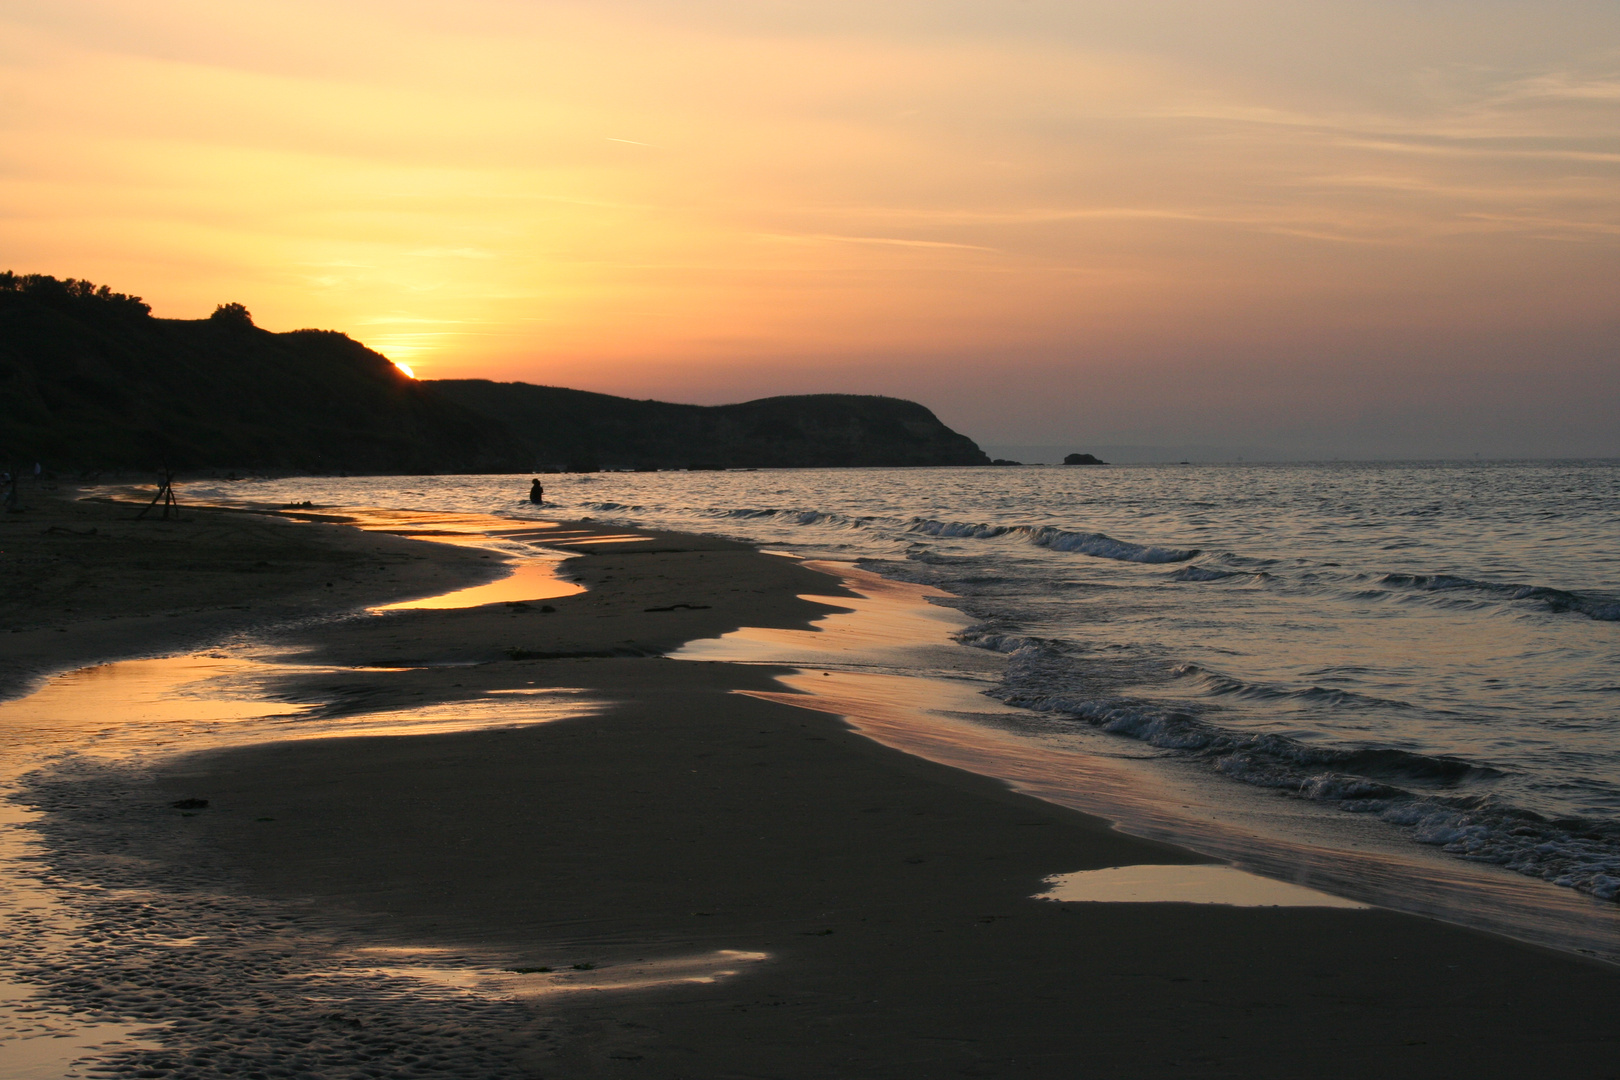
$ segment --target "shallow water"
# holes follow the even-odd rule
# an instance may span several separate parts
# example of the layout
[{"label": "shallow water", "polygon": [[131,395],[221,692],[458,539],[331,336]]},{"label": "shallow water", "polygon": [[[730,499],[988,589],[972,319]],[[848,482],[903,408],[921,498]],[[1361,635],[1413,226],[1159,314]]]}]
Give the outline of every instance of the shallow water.
[{"label": "shallow water", "polygon": [[[0,1074],[8,1080],[62,1080],[84,1076],[233,1076],[299,1066],[320,1075],[359,1075],[376,1060],[421,1076],[525,1075],[494,1049],[486,1023],[508,1026],[527,1017],[509,1014],[515,991],[539,992],[541,985],[517,987],[485,957],[444,953],[408,969],[377,966],[376,958],[279,906],[228,893],[228,874],[179,850],[158,879],[145,859],[121,856],[135,835],[208,811],[205,807],[155,802],[146,791],[150,767],[178,753],[293,738],[420,734],[530,724],[589,714],[600,706],[571,689],[516,693],[448,705],[333,717],[308,704],[278,700],[273,685],[284,676],[328,671],[252,655],[218,653],[109,663],[57,675],[28,697],[0,703],[0,931]],[[270,1026],[252,1020],[269,1003],[278,1017]],[[695,961],[686,978],[701,978]],[[473,985],[455,988],[471,972]]]},{"label": "shallow water", "polygon": [[201,497],[387,505],[524,518],[590,516],[616,523],[720,533],[816,557],[855,560],[888,576],[946,589],[973,622],[957,640],[1011,659],[990,695],[1024,710],[1026,735],[1099,753],[1158,757],[1170,772],[1192,766],[1256,798],[1275,791],[1371,822],[1390,836],[1464,860],[1486,862],[1611,901],[1620,895],[1620,520],[1620,462],[1603,461],[983,469],[800,470],[718,473],[603,474],[550,477],[551,505],[533,508],[516,477],[308,479],[194,486]]},{"label": "shallow water", "polygon": [[[1483,863],[1454,860],[1408,842],[1367,817],[1343,815],[1310,800],[1254,797],[1252,790],[1231,785],[1189,760],[1169,760],[1135,743],[1119,754],[1106,732],[1031,731],[1027,712],[985,693],[1001,678],[1003,657],[957,646],[954,637],[969,622],[961,613],[936,606],[937,589],[885,580],[846,564],[810,562],[864,595],[802,631],[742,629],[719,638],[695,641],[672,654],[672,658],[797,666],[798,672],[777,677],[782,691],[745,691],[754,697],[843,716],[861,734],[907,753],[1000,779],[1021,792],[1112,821],[1126,833],[1180,844],[1232,864],[1232,873],[1251,878],[1251,892],[1280,884],[1269,904],[1293,886],[1355,906],[1376,904],[1620,962],[1620,906]],[[1202,894],[1195,879],[1178,881],[1165,900],[1220,903],[1238,879],[1228,875]]]},{"label": "shallow water", "polygon": [[1140,865],[1071,873],[1053,878],[1039,898],[1062,902],[1107,903],[1187,903],[1255,907],[1318,907],[1359,908],[1365,905],[1329,894],[1218,865]]},{"label": "shallow water", "polygon": [[556,565],[562,561],[534,559],[516,564],[508,576],[489,583],[433,596],[395,602],[370,609],[375,612],[414,609],[442,610],[474,607],[490,603],[519,604],[577,594],[584,591],[583,586],[558,577]]}]

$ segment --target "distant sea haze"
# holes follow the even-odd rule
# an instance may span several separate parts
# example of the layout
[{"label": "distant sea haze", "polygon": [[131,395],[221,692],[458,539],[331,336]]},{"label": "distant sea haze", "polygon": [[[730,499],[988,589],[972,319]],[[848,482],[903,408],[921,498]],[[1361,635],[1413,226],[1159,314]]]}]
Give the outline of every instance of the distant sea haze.
[{"label": "distant sea haze", "polygon": [[981,446],[991,458],[1015,461],[1026,464],[1057,464],[1073,453],[1088,453],[1109,463],[1128,464],[1169,463],[1221,463],[1245,461],[1282,461],[1299,457],[1273,447],[1205,445],[1179,445],[1095,444],[1078,440],[1070,444],[1013,444],[985,443]]},{"label": "distant sea haze", "polygon": [[[548,476],[546,508],[526,504],[527,481],[509,477],[307,479],[190,486],[192,495],[596,519],[734,536],[812,556],[857,561],[884,574],[950,591],[975,624],[959,636],[962,645],[1006,654],[1006,676],[982,690],[1027,712],[1030,735],[1157,760],[1166,768],[1199,770],[1241,800],[1287,794],[1328,814],[1351,813],[1392,843],[1422,846],[1439,856],[1486,862],[1612,902],[1620,893],[1620,566],[1620,462],[1601,461],[1492,464],[1361,464],[836,470]],[[1109,447],[1067,446],[1064,450],[1109,456]]]},{"label": "distant sea haze", "polygon": [[[1016,444],[986,442],[981,446],[991,458],[1010,460],[1026,464],[1059,464],[1071,453],[1086,452],[1113,464],[1165,464],[1294,463],[1310,461],[1395,461],[1412,459],[1399,453],[1353,453],[1324,450],[1310,452],[1273,445],[1204,443],[1179,445],[1105,444],[1076,440],[1070,443]],[[1496,460],[1494,456],[1472,453],[1451,455],[1449,459],[1463,461]],[[1431,455],[1416,455],[1425,459]]]}]

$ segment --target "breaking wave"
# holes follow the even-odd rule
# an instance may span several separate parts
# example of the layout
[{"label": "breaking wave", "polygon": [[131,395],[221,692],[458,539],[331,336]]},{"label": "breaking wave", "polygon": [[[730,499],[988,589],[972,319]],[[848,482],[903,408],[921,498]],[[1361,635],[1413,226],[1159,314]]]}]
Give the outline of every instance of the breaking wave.
[{"label": "breaking wave", "polygon": [[838,528],[861,529],[882,522],[880,518],[808,509],[752,508],[738,508],[720,509],[702,510],[702,516],[725,520],[760,520],[765,519],[780,523],[799,526],[820,525]]},{"label": "breaking wave", "polygon": [[[1010,658],[1003,682],[987,693],[1008,704],[1062,717],[1199,761],[1225,777],[1354,813],[1369,814],[1407,831],[1412,839],[1474,861],[1489,862],[1608,900],[1620,899],[1620,824],[1577,817],[1550,817],[1510,804],[1488,790],[1505,773],[1494,765],[1386,746],[1318,745],[1273,732],[1235,731],[1210,722],[1195,705],[1178,709],[1167,704],[1089,691],[1074,665],[1075,648],[1065,643],[979,625],[957,635],[962,644],[1006,654]],[[1327,687],[1281,688],[1248,683],[1191,665],[1180,665],[1170,674],[1194,680],[1206,695],[1272,699],[1292,698],[1316,705],[1411,707]]]},{"label": "breaking wave", "polygon": [[1166,580],[1182,582],[1211,582],[1231,579],[1237,577],[1265,577],[1269,575],[1253,571],[1231,570],[1222,570],[1207,566],[1189,565],[1165,576]]},{"label": "breaking wave", "polygon": [[1599,621],[1620,621],[1620,598],[1589,595],[1543,586],[1496,583],[1447,574],[1421,574],[1389,573],[1379,577],[1376,583],[1390,587],[1430,593],[1462,592],[1482,595],[1513,601],[1535,601],[1551,612],[1575,612]]},{"label": "breaking wave", "polygon": [[1103,533],[1070,531],[1053,526],[1010,526],[942,521],[914,517],[905,527],[906,532],[944,538],[995,539],[1008,536],[1019,537],[1031,545],[1053,550],[1127,562],[1148,563],[1169,563],[1186,561],[1197,556],[1200,550],[1142,545],[1116,539]]}]

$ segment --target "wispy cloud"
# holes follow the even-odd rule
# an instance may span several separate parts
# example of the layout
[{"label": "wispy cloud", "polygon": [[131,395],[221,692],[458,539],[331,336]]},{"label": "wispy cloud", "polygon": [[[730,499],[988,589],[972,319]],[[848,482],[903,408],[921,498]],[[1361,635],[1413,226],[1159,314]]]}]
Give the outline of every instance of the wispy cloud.
[{"label": "wispy cloud", "polygon": [[994,248],[978,245],[947,241],[892,237],[858,236],[826,234],[796,234],[760,233],[760,237],[765,239],[798,243],[836,243],[882,245],[931,249],[951,249],[990,252],[996,252]]}]

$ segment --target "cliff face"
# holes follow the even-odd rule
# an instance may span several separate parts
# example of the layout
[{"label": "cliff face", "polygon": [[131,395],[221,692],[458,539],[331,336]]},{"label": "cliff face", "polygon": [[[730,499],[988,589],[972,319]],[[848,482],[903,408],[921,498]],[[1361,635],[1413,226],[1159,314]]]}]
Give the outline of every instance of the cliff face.
[{"label": "cliff face", "polygon": [[276,334],[255,327],[241,305],[225,305],[208,320],[157,320],[141,300],[76,281],[0,273],[0,469],[39,461],[58,469],[228,468],[361,473],[516,472],[540,468],[644,468],[988,464],[975,443],[943,426],[924,406],[892,398],[833,395],[774,398],[734,405],[702,407],[633,400],[573,390],[480,380],[413,381],[378,353],[336,331],[302,330]]},{"label": "cliff face", "polygon": [[526,452],[506,431],[404,376],[388,360],[339,332],[306,330],[277,334],[254,327],[240,308],[215,318],[190,321],[152,318],[138,298],[90,292],[80,283],[0,275],[0,467],[39,460],[58,468],[225,467],[387,473],[506,471],[529,468]]},{"label": "cliff face", "polygon": [[429,384],[451,400],[502,421],[524,444],[540,468],[644,468],[982,465],[989,460],[972,440],[947,428],[926,408],[913,402],[885,397],[835,394],[779,397],[723,406],[699,406],[635,400],[568,389],[481,380],[437,380]]}]

